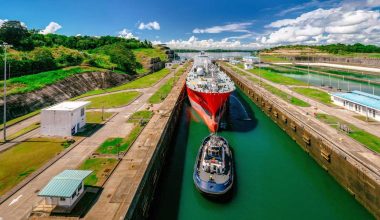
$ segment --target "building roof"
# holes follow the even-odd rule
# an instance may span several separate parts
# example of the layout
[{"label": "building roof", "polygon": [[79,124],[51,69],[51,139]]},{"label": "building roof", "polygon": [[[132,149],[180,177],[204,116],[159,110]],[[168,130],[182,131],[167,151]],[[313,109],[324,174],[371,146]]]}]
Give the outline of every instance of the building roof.
[{"label": "building roof", "polygon": [[72,196],[76,190],[86,177],[92,173],[94,171],[88,170],[65,170],[59,174],[51,179],[47,185],[40,191],[38,195],[44,197],[63,197],[68,198]]},{"label": "building roof", "polygon": [[258,59],[258,57],[252,56],[244,56],[243,59]]},{"label": "building roof", "polygon": [[357,104],[368,107],[373,109],[380,110],[380,96],[374,95],[367,93],[359,91],[351,91],[353,92],[341,93],[333,93],[332,95]]},{"label": "building roof", "polygon": [[52,106],[44,109],[44,110],[61,111],[71,111],[80,108],[84,107],[90,104],[90,102],[88,101],[65,101],[67,102],[62,102],[58,104]]}]

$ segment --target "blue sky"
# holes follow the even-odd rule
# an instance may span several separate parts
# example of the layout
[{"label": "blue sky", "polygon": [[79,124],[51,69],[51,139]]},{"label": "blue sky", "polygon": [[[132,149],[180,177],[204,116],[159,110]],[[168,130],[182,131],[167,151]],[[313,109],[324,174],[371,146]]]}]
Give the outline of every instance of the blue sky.
[{"label": "blue sky", "polygon": [[345,43],[353,43],[357,42],[378,44],[380,29],[380,14],[378,10],[380,0],[359,0],[353,1],[323,0],[314,0],[310,1],[300,0],[287,1],[283,0],[256,0],[214,1],[199,0],[182,2],[171,0],[150,1],[146,0],[64,0],[59,1],[45,0],[11,0],[3,1],[0,17],[1,20],[19,20],[25,23],[28,28],[45,29],[44,34],[53,32],[68,35],[90,35],[94,36],[109,35],[125,37],[136,37],[162,43],[167,43],[173,47],[186,48],[255,48],[298,43],[306,44]]}]

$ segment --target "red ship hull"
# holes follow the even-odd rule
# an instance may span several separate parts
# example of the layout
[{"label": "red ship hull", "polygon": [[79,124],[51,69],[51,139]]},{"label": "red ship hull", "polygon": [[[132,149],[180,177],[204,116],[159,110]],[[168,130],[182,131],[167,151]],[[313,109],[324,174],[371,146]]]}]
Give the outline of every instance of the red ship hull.
[{"label": "red ship hull", "polygon": [[211,132],[216,132],[218,128],[218,123],[223,113],[224,109],[222,107],[230,96],[231,92],[223,93],[206,93],[195,91],[187,87],[187,92],[190,102],[192,106],[202,118],[208,127]]}]

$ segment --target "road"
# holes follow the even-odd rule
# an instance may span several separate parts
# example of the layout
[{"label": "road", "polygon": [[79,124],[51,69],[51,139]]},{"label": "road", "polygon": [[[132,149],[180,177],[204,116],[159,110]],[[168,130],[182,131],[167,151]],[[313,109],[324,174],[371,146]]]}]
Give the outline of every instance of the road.
[{"label": "road", "polygon": [[132,130],[133,125],[127,122],[128,117],[134,112],[148,107],[147,101],[153,93],[159,89],[165,82],[173,76],[173,72],[162,79],[152,87],[144,89],[144,93],[130,104],[126,106],[112,110],[119,112],[118,114],[110,120],[100,129],[90,137],[86,139],[76,146],[69,152],[26,185],[0,205],[0,219],[5,220],[15,220],[25,218],[30,212],[33,206],[35,206],[42,199],[37,196],[39,190],[41,190],[48,182],[51,178],[66,169],[75,169],[96,150],[99,145],[107,139],[111,137],[124,137]]}]

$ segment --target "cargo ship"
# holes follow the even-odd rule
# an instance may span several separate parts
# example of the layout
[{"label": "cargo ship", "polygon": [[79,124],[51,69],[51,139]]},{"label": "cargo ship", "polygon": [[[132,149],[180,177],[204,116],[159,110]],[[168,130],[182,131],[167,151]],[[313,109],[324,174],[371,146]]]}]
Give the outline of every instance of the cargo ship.
[{"label": "cargo ship", "polygon": [[233,185],[234,179],[234,170],[232,153],[228,143],[226,139],[222,137],[215,134],[212,134],[204,139],[199,150],[195,164],[193,177],[194,183],[197,189],[202,193],[208,196],[223,196],[228,194]]},{"label": "cargo ship", "polygon": [[187,92],[191,105],[202,118],[205,122],[211,132],[215,132],[218,130],[219,122],[226,108],[226,103],[231,93],[235,90],[235,86],[232,80],[228,77],[226,73],[222,72],[217,65],[214,64],[208,56],[201,52],[201,54],[194,57],[194,64],[186,79],[186,86]]}]

